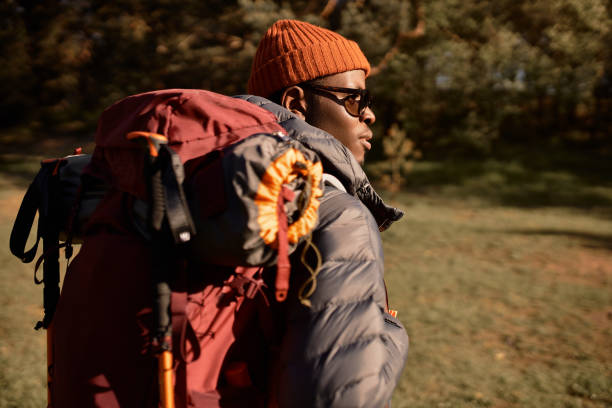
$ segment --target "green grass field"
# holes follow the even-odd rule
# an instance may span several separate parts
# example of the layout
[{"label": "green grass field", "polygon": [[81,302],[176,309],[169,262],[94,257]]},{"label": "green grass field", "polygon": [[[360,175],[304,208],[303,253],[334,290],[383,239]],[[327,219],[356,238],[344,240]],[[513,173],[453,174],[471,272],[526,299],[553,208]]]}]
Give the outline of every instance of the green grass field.
[{"label": "green grass field", "polygon": [[[518,162],[417,163],[403,192],[388,198],[407,212],[405,218],[383,234],[387,282],[392,309],[396,308],[411,337],[411,347],[404,374],[394,396],[392,407],[612,407],[612,178],[609,164],[596,160],[584,160],[565,171],[552,163],[528,165]],[[0,312],[0,407],[43,407],[45,399],[44,333],[31,330],[41,315],[42,291],[32,283],[32,265],[23,265],[8,253],[8,234],[26,184],[44,150],[27,154],[16,152],[0,153]]]},{"label": "green grass field", "polygon": [[385,234],[385,250],[390,300],[398,310],[411,338],[411,349],[402,381],[394,397],[394,407],[604,407],[612,404],[612,220],[566,209],[526,209],[480,206],[463,202],[434,202],[420,196],[402,196],[402,202],[410,201],[405,220]]},{"label": "green grass field", "polygon": [[17,210],[22,191],[8,186],[5,179],[0,182],[0,281],[0,349],[0,408],[39,408],[45,406],[46,394],[45,333],[33,331],[34,324],[42,317],[42,292],[33,283],[33,266],[23,264],[9,253],[9,239],[13,218]]}]

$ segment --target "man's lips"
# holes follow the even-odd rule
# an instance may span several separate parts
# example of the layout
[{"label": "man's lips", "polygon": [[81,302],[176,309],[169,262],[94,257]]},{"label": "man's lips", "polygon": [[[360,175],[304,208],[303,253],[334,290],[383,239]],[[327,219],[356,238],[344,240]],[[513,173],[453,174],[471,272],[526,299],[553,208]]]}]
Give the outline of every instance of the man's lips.
[{"label": "man's lips", "polygon": [[366,151],[369,151],[371,148],[371,144],[369,141],[372,137],[371,133],[370,135],[369,133],[368,135],[360,137],[360,142]]}]

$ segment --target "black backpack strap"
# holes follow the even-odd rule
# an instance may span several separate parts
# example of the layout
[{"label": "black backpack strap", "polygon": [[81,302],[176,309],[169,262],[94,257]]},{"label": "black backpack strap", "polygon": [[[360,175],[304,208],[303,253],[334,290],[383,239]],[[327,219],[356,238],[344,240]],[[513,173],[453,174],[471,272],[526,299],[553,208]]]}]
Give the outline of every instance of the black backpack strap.
[{"label": "black backpack strap", "polygon": [[[44,319],[36,324],[36,328],[48,328],[51,322],[59,296],[59,228],[57,224],[57,218],[54,214],[58,191],[58,171],[64,161],[61,159],[43,162],[41,169],[29,187],[23,199],[11,232],[10,241],[11,252],[25,263],[31,262],[35,257],[41,237],[43,241],[43,253],[35,269],[35,280],[37,284],[44,283],[43,295],[44,311]],[[36,241],[32,248],[26,251],[25,247],[33,225],[35,217],[38,211],[39,217]],[[43,262],[43,279],[39,280],[36,276],[36,271]]]},{"label": "black backpack strap", "polygon": [[[29,187],[23,199],[12,229],[10,239],[10,247],[11,253],[20,259],[25,263],[31,262],[35,257],[38,247],[40,239],[43,235],[44,223],[44,219],[43,214],[46,215],[48,211],[48,185],[49,169],[44,165]],[[32,248],[26,251],[25,247],[33,225],[36,213],[40,211],[36,241]]]},{"label": "black backpack strap", "polygon": [[196,231],[182,185],[185,177],[183,165],[177,153],[171,148],[166,145],[162,145],[160,150],[164,156],[165,162],[162,169],[162,182],[164,193],[165,209],[169,227],[176,244],[188,242]]}]

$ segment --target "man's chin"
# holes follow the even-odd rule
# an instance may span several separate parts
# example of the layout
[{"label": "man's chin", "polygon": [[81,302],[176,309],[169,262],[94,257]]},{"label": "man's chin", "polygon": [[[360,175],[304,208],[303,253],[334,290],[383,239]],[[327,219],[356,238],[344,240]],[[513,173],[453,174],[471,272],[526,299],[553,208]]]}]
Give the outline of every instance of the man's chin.
[{"label": "man's chin", "polygon": [[364,166],[366,156],[366,152],[364,152],[360,159],[357,159],[358,163],[362,166]]},{"label": "man's chin", "polygon": [[351,150],[349,148],[349,150],[357,162],[362,166],[364,165],[366,152],[365,151],[358,156],[356,153]]}]

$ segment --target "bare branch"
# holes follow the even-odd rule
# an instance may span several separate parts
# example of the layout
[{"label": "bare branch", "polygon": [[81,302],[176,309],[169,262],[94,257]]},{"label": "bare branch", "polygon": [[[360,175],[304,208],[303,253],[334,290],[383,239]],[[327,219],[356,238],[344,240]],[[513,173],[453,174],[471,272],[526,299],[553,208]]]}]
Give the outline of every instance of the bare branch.
[{"label": "bare branch", "polygon": [[328,18],[333,12],[335,9],[337,5],[337,0],[328,0],[324,8],[320,14],[320,17],[324,18]]},{"label": "bare branch", "polygon": [[411,0],[416,16],[416,24],[412,30],[400,32],[396,38],[394,44],[387,52],[382,59],[371,71],[370,76],[376,75],[386,68],[393,58],[399,53],[401,45],[405,40],[418,38],[424,36],[426,27],[425,24],[425,9],[422,0]]},{"label": "bare branch", "polygon": [[317,9],[318,9],[320,1],[316,0],[309,0],[306,6],[301,11],[297,12],[296,13],[296,17],[300,18],[306,15],[311,14]]},{"label": "bare branch", "polygon": [[453,40],[457,42],[462,42],[467,44],[473,48],[477,50],[480,46],[477,42],[470,40],[468,40],[464,38],[453,32],[447,28],[441,28],[441,31],[448,36]]}]

